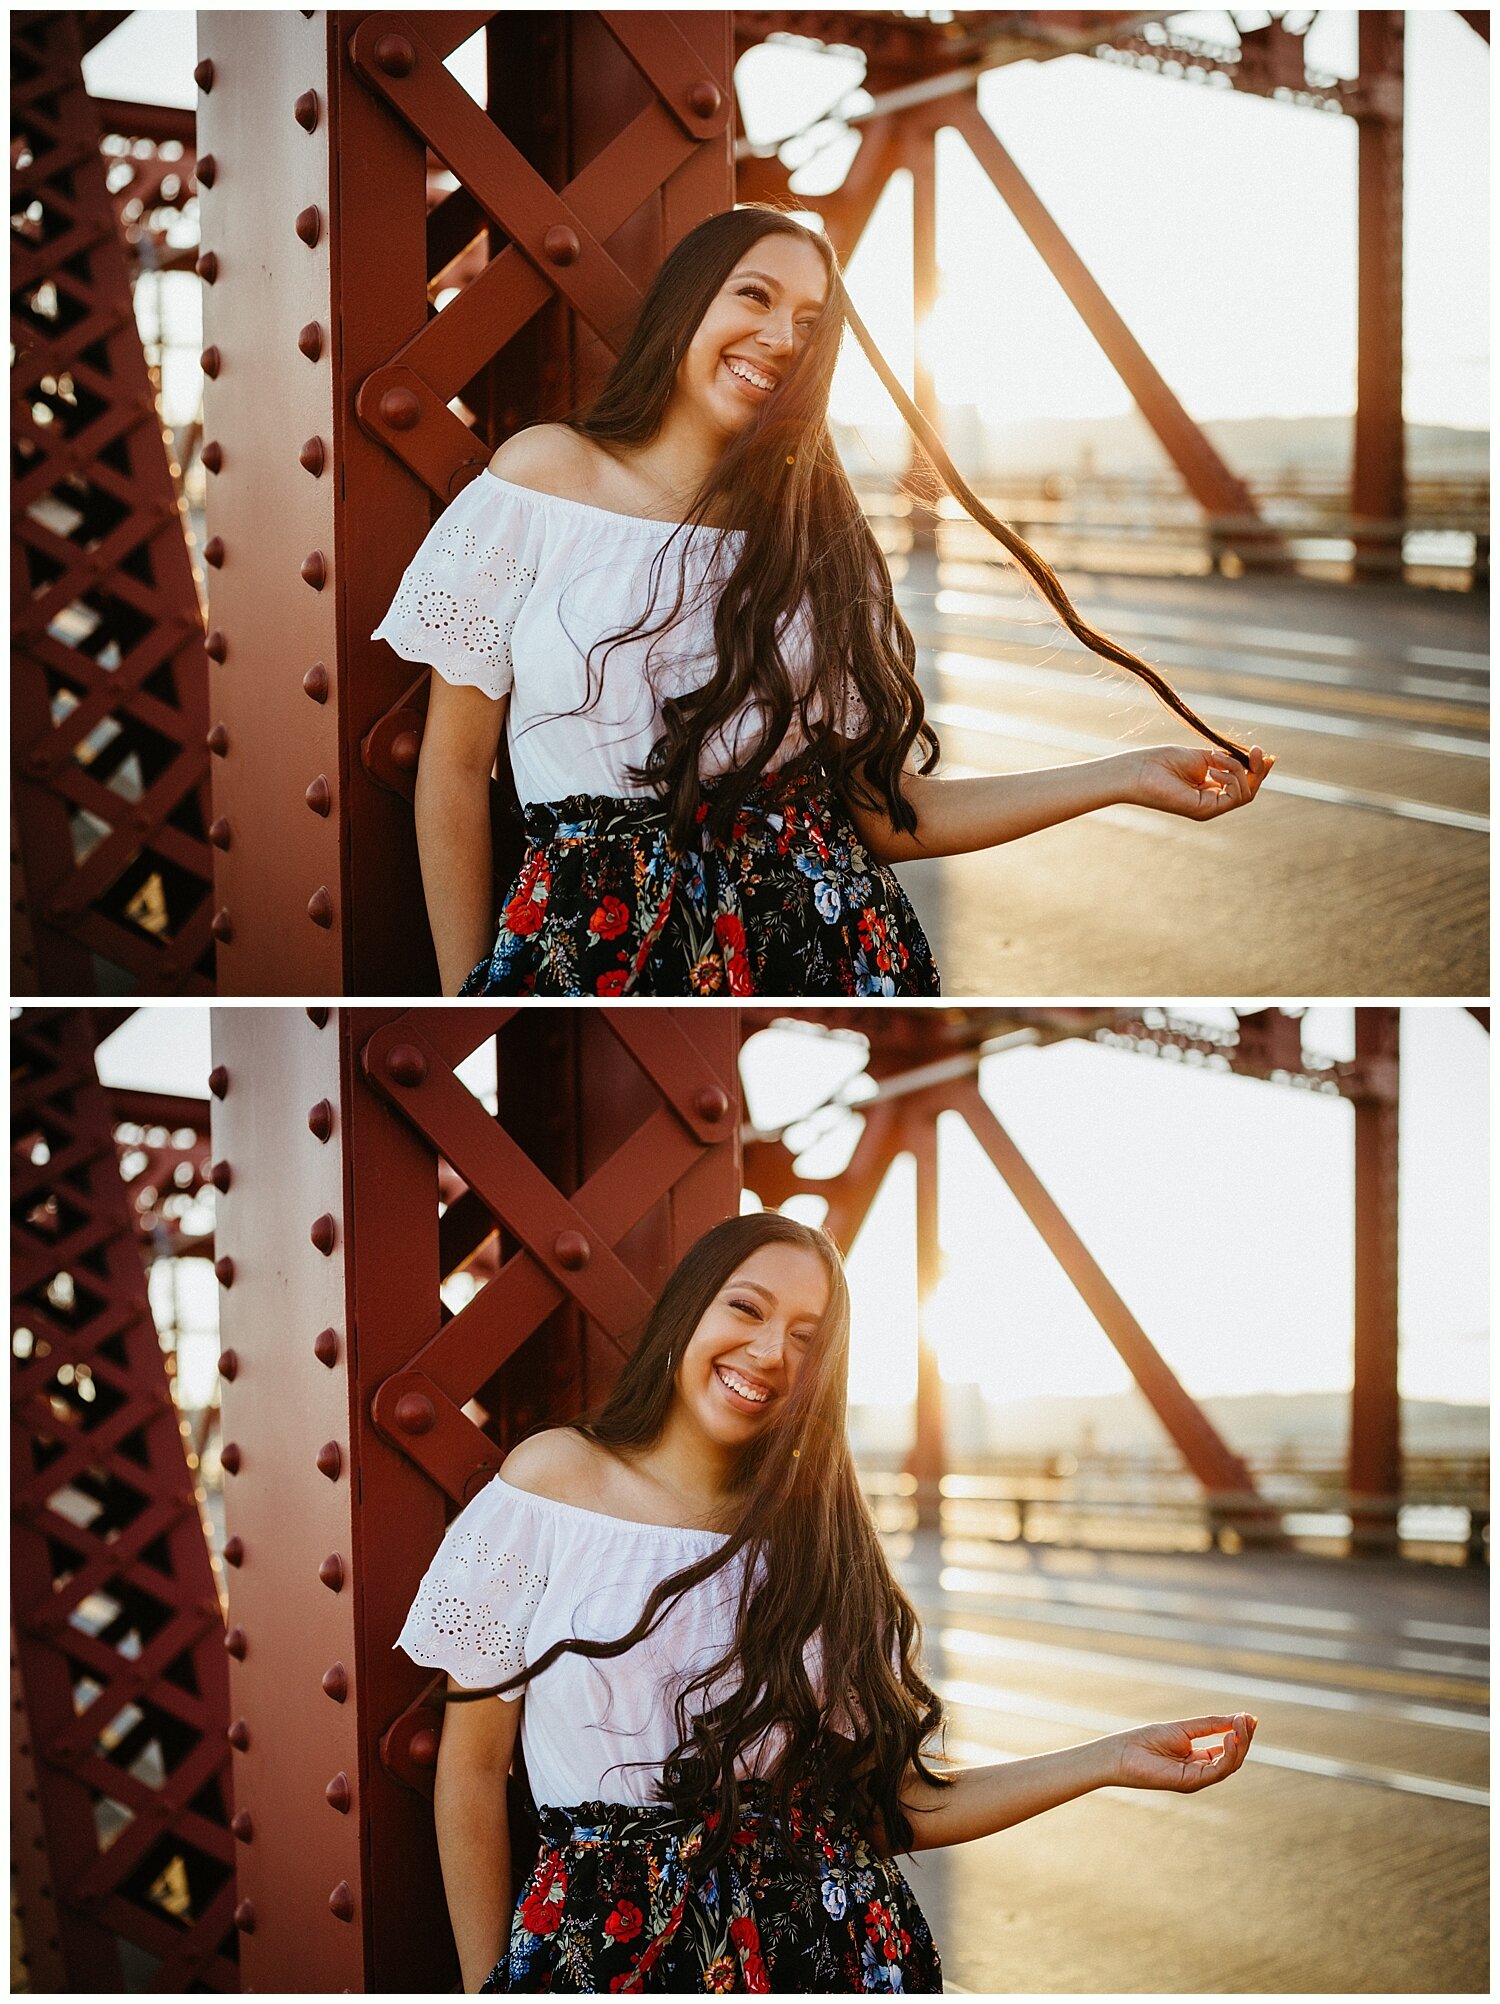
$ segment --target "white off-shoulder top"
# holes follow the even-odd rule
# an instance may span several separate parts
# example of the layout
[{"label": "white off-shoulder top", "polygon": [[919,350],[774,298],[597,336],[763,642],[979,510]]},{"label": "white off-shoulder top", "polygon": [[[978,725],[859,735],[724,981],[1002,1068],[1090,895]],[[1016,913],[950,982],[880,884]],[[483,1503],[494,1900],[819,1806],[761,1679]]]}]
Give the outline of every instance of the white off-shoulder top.
[{"label": "white off-shoulder top", "polygon": [[[628,798],[651,791],[628,776],[656,741],[661,700],[701,685],[715,669],[713,614],[717,592],[731,568],[744,532],[696,527],[678,534],[662,561],[653,594],[653,564],[680,525],[637,517],[519,486],[485,468],[448,505],[422,540],[373,639],[385,640],[403,659],[428,663],[448,682],[477,688],[493,699],[510,698],[506,729],[513,773],[522,804],[586,793]],[[660,635],[623,641],[603,662],[595,655],[593,707],[573,715],[591,691],[585,668],[590,647],[649,613],[653,627],[674,604],[679,573],[683,580],[683,610]],[[748,708],[706,745],[700,771],[705,780],[734,767],[739,750],[757,734]],[[780,629],[781,646],[794,680],[811,672],[811,621],[805,603]],[[848,735],[862,727],[863,709],[851,684],[835,726]],[[804,743],[795,722],[772,764],[794,757]]]},{"label": "white off-shoulder top", "polygon": [[[564,1636],[614,1640],[634,1626],[655,1583],[725,1543],[722,1534],[623,1520],[517,1489],[496,1475],[451,1522],[417,1592],[396,1644],[418,1664],[444,1670],[465,1688],[492,1684],[532,1661]],[[674,1715],[676,1694],[689,1677],[721,1657],[732,1638],[744,1558],[740,1556],[679,1599],[650,1636],[622,1656],[595,1662],[568,1651],[525,1687],[520,1734],[526,1769],[536,1803],[566,1807],[592,1801],[659,1805],[654,1783],[678,1741]],[[782,1741],[778,1734],[765,1736],[738,1764],[742,1777],[762,1771]],[[816,1690],[821,1673],[821,1649],[814,1635],[803,1655]],[[708,1700],[698,1693],[693,1711]]]}]

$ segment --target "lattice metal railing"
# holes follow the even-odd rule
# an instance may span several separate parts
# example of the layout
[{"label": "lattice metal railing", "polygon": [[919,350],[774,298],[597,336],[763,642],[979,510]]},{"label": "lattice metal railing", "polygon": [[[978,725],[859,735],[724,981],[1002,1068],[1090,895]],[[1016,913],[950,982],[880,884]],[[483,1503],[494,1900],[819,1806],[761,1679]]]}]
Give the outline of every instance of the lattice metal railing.
[{"label": "lattice metal railing", "polygon": [[99,148],[99,122],[82,80],[81,15],[61,11],[12,17],[13,612],[12,617],[13,804],[27,923],[16,929],[11,988],[21,994],[102,991],[199,992],[212,988],[206,681],[201,614],[153,392],[134,315],[125,254]]},{"label": "lattice metal railing", "polygon": [[13,1752],[24,1791],[14,1885],[32,1990],[238,1989],[224,1626],[204,1525],[160,1351],[111,1131],[111,1106],[93,1063],[97,1026],[88,1011],[29,1011],[12,1024],[12,1486]]}]

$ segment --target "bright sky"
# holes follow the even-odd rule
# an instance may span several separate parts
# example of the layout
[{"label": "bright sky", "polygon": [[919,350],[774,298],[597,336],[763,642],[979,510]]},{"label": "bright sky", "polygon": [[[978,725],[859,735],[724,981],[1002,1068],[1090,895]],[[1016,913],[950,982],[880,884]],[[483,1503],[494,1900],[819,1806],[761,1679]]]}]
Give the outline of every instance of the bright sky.
[{"label": "bright sky", "polygon": [[[1353,1110],[1336,1099],[1072,1042],[994,1056],[983,1067],[981,1090],[1162,1353],[1194,1395],[1346,1389],[1351,1376]],[[1403,1011],[1401,1303],[1405,1395],[1482,1402],[1488,1398],[1487,1139],[1488,1037],[1463,1010],[1423,1006]],[[937,1315],[946,1377],[978,1384],[991,1399],[1106,1393],[1126,1387],[1125,1370],[965,1129],[955,1121],[940,1136],[941,1237],[946,1267]],[[915,1303],[909,1162],[897,1164],[852,1251],[850,1265],[856,1315],[852,1396],[858,1403],[909,1400],[914,1382]],[[809,1111],[863,1063],[862,1048],[794,1031],[770,1031],[747,1044],[743,1061],[749,1110],[758,1126],[778,1126]],[[202,1094],[210,1062],[207,1010],[197,1005],[143,1007],[100,1049],[101,1074],[111,1083]],[[1310,1010],[1304,1041],[1331,1056],[1352,1055],[1352,1011]],[[807,1170],[834,1173],[852,1149],[857,1116],[847,1115],[805,1161]],[[212,1279],[202,1267],[207,1306],[190,1305],[189,1321],[212,1315]],[[1198,1010],[1199,1020],[1226,1020],[1226,1011]]]},{"label": "bright sky", "polygon": [[[993,69],[980,84],[980,109],[1175,392],[1197,418],[1353,412],[1355,375],[1355,122],[1349,118],[1144,74],[1079,56]],[[1452,9],[1415,7],[1406,10],[1406,412],[1410,422],[1488,425],[1488,49]],[[1112,416],[1132,408],[1119,380],[956,133],[940,135],[938,166],[940,305],[930,337],[941,399],[976,404],[990,420]],[[97,94],[193,105],[196,28],[192,12],[140,9],[85,59],[86,81]],[[736,75],[751,139],[797,131],[859,82],[859,62],[798,47],[764,45],[743,57]],[[910,191],[904,172],[887,189],[850,266],[855,303],[893,367],[910,384]],[[167,417],[178,423],[197,405],[198,281],[172,274],[142,290],[138,311],[151,322],[160,290],[177,356],[166,380]],[[835,381],[833,416],[845,422],[883,424],[895,414],[852,338]],[[1322,10],[1307,37],[1313,65],[1347,76],[1357,70],[1355,13]],[[814,193],[840,182],[848,147],[823,152],[798,172],[797,188]],[[1181,32],[1232,46],[1236,35],[1227,12],[1173,16]],[[457,51],[450,65],[474,88],[472,52]]]}]

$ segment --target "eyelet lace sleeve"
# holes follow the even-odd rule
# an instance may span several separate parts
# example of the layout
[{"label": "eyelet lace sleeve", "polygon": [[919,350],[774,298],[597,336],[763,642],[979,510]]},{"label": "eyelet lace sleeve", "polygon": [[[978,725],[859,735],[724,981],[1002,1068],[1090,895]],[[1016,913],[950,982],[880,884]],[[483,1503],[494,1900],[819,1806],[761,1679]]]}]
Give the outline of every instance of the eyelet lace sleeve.
[{"label": "eyelet lace sleeve", "polygon": [[493,1481],[452,1521],[421,1583],[396,1643],[415,1662],[446,1671],[467,1688],[495,1683],[524,1667],[526,1634],[548,1584],[545,1555],[538,1550],[534,1526],[508,1507]]},{"label": "eyelet lace sleeve", "polygon": [[435,522],[408,565],[390,607],[371,637],[384,640],[405,659],[429,663],[450,683],[476,687],[495,700],[507,695],[514,682],[511,639],[517,617],[536,578],[537,511],[527,506],[523,491],[480,474],[456,496]]}]

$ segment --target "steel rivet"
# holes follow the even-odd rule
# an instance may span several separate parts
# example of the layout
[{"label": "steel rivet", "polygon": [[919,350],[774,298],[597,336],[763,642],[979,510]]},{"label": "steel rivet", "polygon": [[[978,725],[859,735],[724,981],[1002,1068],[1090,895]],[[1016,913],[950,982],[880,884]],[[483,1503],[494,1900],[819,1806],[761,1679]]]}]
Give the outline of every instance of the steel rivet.
[{"label": "steel rivet", "polygon": [[326,886],[320,886],[308,901],[307,913],[312,922],[325,930],[333,925],[334,908],[331,894]]},{"label": "steel rivet", "polygon": [[341,1591],[344,1580],[344,1572],[342,1560],[338,1554],[329,1554],[319,1566],[318,1575],[321,1583],[334,1592]]},{"label": "steel rivet", "polygon": [[239,1751],[247,1751],[252,1741],[247,1720],[241,1717],[233,1721],[227,1731],[228,1742]]},{"label": "steel rivet", "polygon": [[314,321],[306,324],[300,331],[297,338],[297,346],[307,359],[315,362],[319,359],[322,348],[322,335],[318,322]]},{"label": "steel rivet", "polygon": [[318,1102],[310,1109],[307,1119],[308,1128],[320,1142],[326,1142],[331,1135],[333,1123],[333,1109],[331,1103],[326,1098]]},{"label": "steel rivet", "polygon": [[320,437],[314,436],[305,441],[299,452],[299,462],[305,470],[315,477],[319,477],[323,471],[325,454],[323,442]]},{"label": "steel rivet", "polygon": [[342,1663],[336,1662],[324,1673],[321,1683],[324,1692],[336,1703],[344,1704],[348,1693],[348,1674]]},{"label": "steel rivet", "polygon": [[423,1052],[414,1045],[402,1044],[391,1049],[385,1060],[385,1069],[389,1078],[401,1085],[414,1088],[422,1084],[427,1076],[427,1061]]},{"label": "steel rivet", "polygon": [[352,1921],[355,1910],[354,1898],[347,1881],[340,1881],[329,1896],[329,1908],[334,1917],[344,1922]]},{"label": "steel rivet", "polygon": [[194,66],[193,75],[196,84],[206,94],[211,92],[215,74],[214,64],[211,59],[203,58]]},{"label": "steel rivet", "polygon": [[416,65],[416,52],[411,42],[400,35],[388,33],[380,36],[375,43],[373,53],[375,64],[386,74],[396,78],[408,76]]},{"label": "steel rivet", "polygon": [[694,85],[688,94],[687,103],[690,110],[700,119],[708,119],[717,112],[722,101],[721,93],[713,83],[705,79]]},{"label": "steel rivet", "polygon": [[214,1269],[217,1279],[226,1289],[232,1287],[235,1273],[234,1261],[228,1256],[222,1256],[214,1262]]},{"label": "steel rivet", "polygon": [[315,1219],[310,1228],[309,1236],[314,1247],[325,1257],[330,1256],[334,1248],[336,1237],[336,1226],[334,1217],[329,1213],[324,1213]]},{"label": "steel rivet", "polygon": [[313,589],[321,591],[326,581],[327,571],[326,561],[321,551],[313,551],[304,559],[300,569],[300,574],[305,582]]},{"label": "steel rivet", "polygon": [[229,1537],[223,1549],[223,1557],[226,1563],[237,1568],[243,1564],[245,1552],[244,1542],[238,1535]]},{"label": "steel rivet", "polygon": [[238,1903],[234,1910],[233,1920],[236,1928],[246,1934],[254,1933],[255,1915],[253,1904],[248,1898]]},{"label": "steel rivet", "polygon": [[241,1809],[231,1819],[229,1827],[236,1838],[243,1843],[250,1843],[253,1838],[253,1825],[250,1811]]},{"label": "steel rivet", "polygon": [[221,908],[213,916],[210,926],[211,935],[221,943],[231,943],[233,938],[233,927],[231,915],[227,908]]},{"label": "steel rivet", "polygon": [[202,447],[200,457],[203,465],[207,471],[217,474],[221,471],[223,458],[222,447],[218,441],[210,441]]},{"label": "steel rivet", "polygon": [[225,723],[219,722],[214,725],[206,736],[205,743],[210,752],[219,757],[226,757],[229,746],[229,737]]},{"label": "steel rivet", "polygon": [[220,1193],[227,1192],[231,1186],[232,1174],[230,1166],[227,1162],[222,1160],[211,1163],[208,1173],[209,1180]]},{"label": "steel rivet", "polygon": [[214,185],[217,171],[217,164],[214,156],[210,153],[201,155],[196,163],[195,178],[201,187],[210,188]]},{"label": "steel rivet", "polygon": [[304,798],[307,806],[316,814],[324,818],[328,816],[331,806],[331,790],[326,775],[320,774],[305,790]]},{"label": "steel rivet", "polygon": [[216,535],[208,540],[203,547],[203,555],[206,562],[216,568],[222,567],[225,555],[225,546],[222,538]]},{"label": "steel rivet", "polygon": [[246,1656],[247,1640],[244,1630],[238,1626],[228,1630],[225,1636],[224,1644],[226,1651],[238,1660],[242,1660]]},{"label": "steel rivet", "polygon": [[390,751],[391,762],[399,771],[415,771],[419,760],[421,740],[418,732],[408,729],[398,733],[391,742]]},{"label": "steel rivet", "polygon": [[429,1432],[436,1423],[436,1411],[431,1399],[420,1392],[408,1392],[401,1395],[396,1402],[393,1411],[394,1421],[403,1432],[418,1436]]},{"label": "steel rivet", "polygon": [[336,1811],[342,1814],[347,1814],[351,1803],[351,1790],[347,1775],[342,1769],[328,1783],[325,1788],[325,1798]]},{"label": "steel rivet", "polygon": [[585,1235],[575,1230],[566,1230],[558,1235],[554,1243],[554,1255],[559,1265],[567,1270],[576,1271],[586,1266],[591,1256],[591,1247]]},{"label": "steel rivet", "polygon": [[295,222],[295,230],[298,237],[308,248],[315,247],[319,240],[321,232],[321,215],[316,205],[310,205],[299,212]]},{"label": "steel rivet", "polygon": [[314,1006],[306,1007],[305,1013],[308,1019],[316,1028],[321,1029],[326,1026],[330,1013],[328,1006]]},{"label": "steel rivet", "polygon": [[330,685],[327,667],[319,661],[307,670],[302,680],[304,691],[311,699],[320,704],[326,702]]},{"label": "steel rivet", "polygon": [[236,1351],[232,1348],[222,1351],[218,1365],[219,1375],[224,1379],[231,1382],[237,1377],[239,1362]]},{"label": "steel rivet", "polygon": [[225,1096],[229,1083],[229,1074],[224,1066],[218,1065],[213,1068],[208,1076],[207,1083],[212,1094],[222,1100]]},{"label": "steel rivet", "polygon": [[378,412],[381,420],[394,429],[402,430],[409,429],[416,425],[421,415],[421,406],[416,394],[409,389],[400,387],[386,390],[379,399]]},{"label": "steel rivet", "polygon": [[576,262],[581,254],[581,246],[577,234],[565,224],[554,224],[545,232],[542,243],[543,254],[557,266],[569,266]]},{"label": "steel rivet", "polygon": [[335,1331],[331,1328],[325,1328],[314,1340],[313,1348],[316,1359],[326,1367],[331,1368],[336,1364],[338,1353],[338,1339]]},{"label": "steel rivet", "polygon": [[208,634],[205,641],[205,651],[209,658],[222,664],[227,656],[227,641],[222,629],[213,629]]},{"label": "steel rivet", "polygon": [[227,1473],[234,1475],[239,1472],[242,1464],[242,1450],[237,1443],[231,1442],[224,1445],[220,1455],[221,1465]]},{"label": "steel rivet", "polygon": [[315,130],[318,120],[318,97],[316,91],[309,89],[298,97],[294,106],[294,118],[309,134]]},{"label": "steel rivet", "polygon": [[407,1747],[408,1758],[418,1767],[430,1767],[435,1765],[438,1749],[438,1735],[429,1727],[423,1727],[413,1733]]},{"label": "steel rivet", "polygon": [[342,1452],[337,1442],[329,1441],[319,1449],[315,1458],[315,1463],[320,1473],[331,1480],[337,1480],[341,1471],[342,1463]]},{"label": "steel rivet", "polygon": [[210,344],[201,352],[200,363],[203,373],[211,379],[216,378],[220,371],[222,360],[221,353],[217,345]]},{"label": "steel rivet", "polygon": [[698,1089],[693,1098],[693,1109],[705,1123],[721,1121],[729,1111],[730,1102],[727,1094],[719,1086],[708,1086]]},{"label": "steel rivet", "polygon": [[201,254],[195,262],[196,273],[205,284],[212,285],[216,282],[219,268],[216,253],[208,251]]},{"label": "steel rivet", "polygon": [[223,852],[231,848],[231,828],[227,817],[219,816],[211,823],[208,832],[208,838],[211,844]]}]

